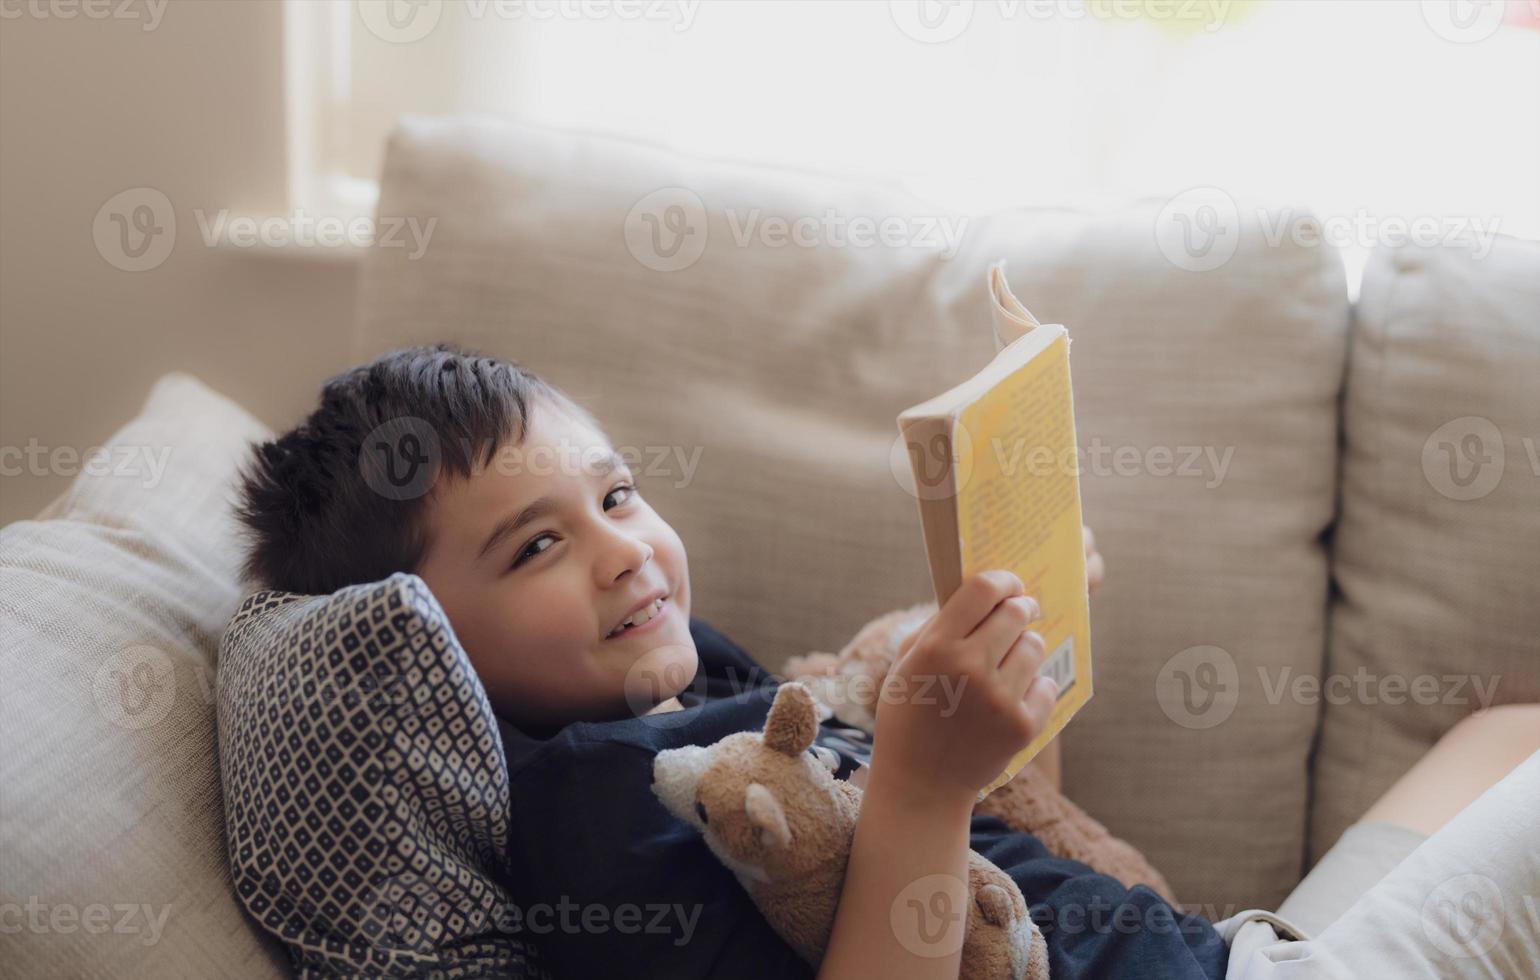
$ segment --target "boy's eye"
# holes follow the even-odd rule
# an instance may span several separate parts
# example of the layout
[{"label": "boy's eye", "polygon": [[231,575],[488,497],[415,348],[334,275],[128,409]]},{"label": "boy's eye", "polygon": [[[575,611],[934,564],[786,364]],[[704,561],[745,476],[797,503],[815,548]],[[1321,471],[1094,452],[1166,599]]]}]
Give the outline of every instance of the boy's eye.
[{"label": "boy's eye", "polygon": [[[511,567],[518,567],[526,561],[549,549],[549,547],[535,547],[542,541],[550,539],[554,545],[554,536],[548,532],[538,536],[530,541],[517,557]],[[610,490],[605,496],[606,502],[613,495],[623,492],[627,494],[616,506],[626,502],[638,492],[633,484],[621,484]]]},{"label": "boy's eye", "polygon": [[554,544],[554,539],[551,534],[547,533],[539,536],[531,540],[516,559],[513,567],[516,567],[528,559],[536,556],[549,548],[536,548],[535,545],[541,541],[551,539]]},{"label": "boy's eye", "polygon": [[625,500],[628,500],[638,492],[633,484],[623,484],[614,488],[607,493],[605,499],[609,499],[610,496],[623,491],[627,493]]}]

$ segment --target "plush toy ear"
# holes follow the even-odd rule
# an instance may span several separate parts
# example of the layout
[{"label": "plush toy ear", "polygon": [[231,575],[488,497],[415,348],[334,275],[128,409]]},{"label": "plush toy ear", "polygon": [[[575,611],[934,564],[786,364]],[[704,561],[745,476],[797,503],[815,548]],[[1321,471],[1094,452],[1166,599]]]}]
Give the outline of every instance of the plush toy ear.
[{"label": "plush toy ear", "polygon": [[816,711],[811,691],[801,682],[787,682],[779,687],[765,724],[763,738],[765,746],[792,756],[797,756],[806,750],[813,742],[817,727]]},{"label": "plush toy ear", "polygon": [[761,842],[770,846],[785,848],[791,843],[791,833],[783,809],[769,789],[758,783],[749,783],[745,791],[745,810],[752,824],[756,827]]}]

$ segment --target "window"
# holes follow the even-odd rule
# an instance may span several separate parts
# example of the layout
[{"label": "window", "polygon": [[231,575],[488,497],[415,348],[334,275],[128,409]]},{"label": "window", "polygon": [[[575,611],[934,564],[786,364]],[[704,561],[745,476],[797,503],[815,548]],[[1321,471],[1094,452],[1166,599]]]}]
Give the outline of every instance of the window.
[{"label": "window", "polygon": [[1169,196],[1195,186],[1215,187],[1236,201],[1309,207],[1333,241],[1356,253],[1420,226],[1427,235],[1540,234],[1540,122],[1533,109],[1540,82],[1540,0],[978,0],[813,0],[361,0],[343,4],[290,0],[291,95],[310,153],[295,160],[297,193],[366,198],[392,121],[399,113],[493,112],[542,123],[639,135],[687,151],[891,181],[938,205],[969,212],[1019,205],[1113,206],[1136,196]]}]

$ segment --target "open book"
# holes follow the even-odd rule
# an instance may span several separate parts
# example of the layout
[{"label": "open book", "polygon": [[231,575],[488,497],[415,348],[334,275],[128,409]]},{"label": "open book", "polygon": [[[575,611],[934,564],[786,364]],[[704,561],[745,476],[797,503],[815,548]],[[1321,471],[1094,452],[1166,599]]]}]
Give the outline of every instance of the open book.
[{"label": "open book", "polygon": [[1048,725],[1012,759],[1005,771],[980,791],[980,799],[1007,782],[1061,731],[1092,694],[1087,583],[1067,331],[1062,326],[1040,324],[1010,291],[1000,262],[989,269],[988,285],[997,352],[993,360],[971,379],[898,415],[898,423],[913,474],[931,577],[938,604],[944,604],[966,576],[991,568],[1014,570],[1041,607],[1043,617],[1030,626],[1043,637],[1048,652],[1039,672],[1055,677],[1060,691]]}]

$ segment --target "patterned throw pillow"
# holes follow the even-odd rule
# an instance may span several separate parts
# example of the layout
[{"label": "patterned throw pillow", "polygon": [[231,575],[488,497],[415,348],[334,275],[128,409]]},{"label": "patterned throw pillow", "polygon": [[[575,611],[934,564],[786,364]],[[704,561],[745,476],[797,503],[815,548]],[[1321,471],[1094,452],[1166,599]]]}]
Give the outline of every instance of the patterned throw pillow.
[{"label": "patterned throw pillow", "polygon": [[495,717],[480,683],[437,601],[420,577],[400,572],[380,582],[345,588],[327,597],[264,590],[246,597],[223,634],[217,676],[217,725],[230,865],[236,893],[250,915],[285,944],[300,976],[543,977],[533,946],[511,928],[509,895],[497,882],[505,874],[510,802],[504,752]]}]

